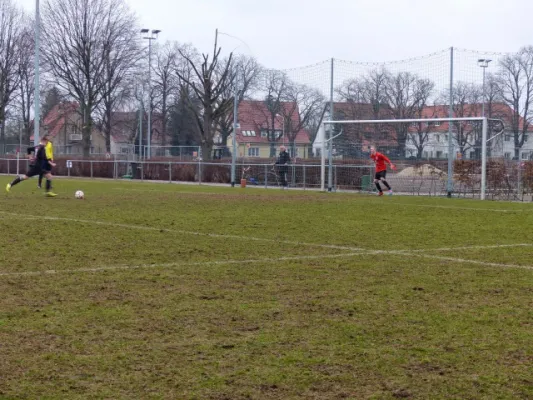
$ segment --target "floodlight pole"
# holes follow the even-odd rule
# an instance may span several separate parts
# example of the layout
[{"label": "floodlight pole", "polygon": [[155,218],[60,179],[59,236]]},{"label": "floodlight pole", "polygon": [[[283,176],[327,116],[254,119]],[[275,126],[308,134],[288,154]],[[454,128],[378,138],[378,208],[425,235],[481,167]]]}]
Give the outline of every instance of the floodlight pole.
[{"label": "floodlight pole", "polygon": [[450,198],[452,197],[453,187],[453,163],[454,157],[453,138],[452,129],[453,107],[453,62],[454,50],[452,46],[450,49],[450,76],[449,99],[449,111],[448,132],[448,163],[447,186],[447,197]]},{"label": "floodlight pole", "polygon": [[482,155],[481,178],[481,186],[480,199],[485,201],[486,187],[486,170],[487,164],[487,140],[488,122],[487,118],[483,117],[482,124]]},{"label": "floodlight pole", "polygon": [[237,75],[235,72],[235,77],[234,100],[234,119],[233,124],[232,147],[232,154],[231,177],[231,186],[234,187],[236,182],[236,153],[237,151],[236,138],[238,126],[238,86]]},{"label": "floodlight pole", "polygon": [[34,71],[35,75],[34,80],[34,145],[37,146],[40,141],[39,133],[40,119],[40,27],[41,23],[40,18],[40,5],[39,0],[36,0],[35,23],[35,43],[34,66]]},{"label": "floodlight pole", "polygon": [[[151,133],[152,105],[152,101],[151,78],[151,59],[152,45],[152,41],[157,39],[157,35],[162,31],[160,30],[151,30],[150,35],[143,37],[148,40],[148,63],[149,61],[148,70],[148,84],[149,100],[149,104],[147,128],[148,129],[147,136],[147,156],[149,160],[151,157]],[[149,29],[141,29],[141,33],[146,34],[149,32]]]},{"label": "floodlight pole", "polygon": [[[328,158],[328,192],[332,192],[333,174],[333,168],[332,151],[333,143],[332,139],[334,126],[332,124],[327,131],[329,131]],[[331,61],[330,87],[330,120],[333,121],[334,119],[333,97],[334,89],[334,58],[332,58]]]}]

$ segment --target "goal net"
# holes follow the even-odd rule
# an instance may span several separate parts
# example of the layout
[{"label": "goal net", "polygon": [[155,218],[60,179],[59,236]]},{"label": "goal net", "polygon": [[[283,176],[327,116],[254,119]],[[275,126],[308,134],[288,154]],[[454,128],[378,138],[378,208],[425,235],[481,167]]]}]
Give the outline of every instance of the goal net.
[{"label": "goal net", "polygon": [[[321,154],[321,189],[330,191],[343,190],[354,190],[366,192],[377,191],[374,184],[375,166],[370,157],[371,146],[389,158],[396,167],[396,171],[388,170],[387,180],[395,193],[420,194],[440,196],[466,196],[484,199],[488,192],[492,193],[500,189],[487,166],[490,158],[490,167],[503,160],[503,133],[505,129],[503,120],[477,117],[466,118],[425,118],[382,120],[339,120],[323,121],[315,142],[315,150]],[[506,185],[514,188],[514,182]]]}]

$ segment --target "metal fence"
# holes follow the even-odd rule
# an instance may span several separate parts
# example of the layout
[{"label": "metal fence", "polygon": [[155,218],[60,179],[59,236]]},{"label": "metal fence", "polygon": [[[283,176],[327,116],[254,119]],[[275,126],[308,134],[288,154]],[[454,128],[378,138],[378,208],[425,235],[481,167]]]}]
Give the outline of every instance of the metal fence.
[{"label": "metal fence", "polygon": [[[59,160],[53,174],[60,176],[72,177],[145,180],[172,182],[193,182],[199,184],[231,184],[231,164],[222,162],[136,161],[118,160]],[[532,201],[533,189],[533,161],[496,160],[492,159],[487,163],[487,179],[486,198],[495,200]],[[426,162],[397,162],[397,172],[387,174],[387,179],[395,193],[409,195],[445,196],[447,192],[446,160]],[[364,159],[357,162],[346,162],[338,161],[332,166],[333,184],[333,191],[352,191],[372,193],[376,190],[373,182],[374,166],[369,164]],[[241,163],[236,166],[237,185],[271,188],[281,188],[282,184],[279,170],[271,164],[263,163]],[[479,198],[481,187],[481,164],[479,160],[456,160],[454,167],[454,197]],[[321,165],[316,162],[289,165],[286,177],[289,188],[308,189],[321,189]],[[29,165],[26,159],[0,158],[0,174],[14,175],[25,172]]]}]

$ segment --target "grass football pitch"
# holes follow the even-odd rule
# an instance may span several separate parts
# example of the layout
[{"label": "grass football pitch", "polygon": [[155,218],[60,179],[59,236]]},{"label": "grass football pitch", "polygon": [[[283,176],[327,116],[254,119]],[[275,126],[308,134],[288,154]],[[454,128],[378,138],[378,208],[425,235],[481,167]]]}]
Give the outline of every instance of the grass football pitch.
[{"label": "grass football pitch", "polygon": [[[21,183],[0,199],[0,398],[90,399],[533,399],[533,205],[440,198],[394,196],[381,198],[365,195],[111,181],[57,179],[58,198],[45,198],[34,180]],[[84,190],[85,200],[75,200],[74,191]],[[2,190],[10,179],[0,176]]]}]

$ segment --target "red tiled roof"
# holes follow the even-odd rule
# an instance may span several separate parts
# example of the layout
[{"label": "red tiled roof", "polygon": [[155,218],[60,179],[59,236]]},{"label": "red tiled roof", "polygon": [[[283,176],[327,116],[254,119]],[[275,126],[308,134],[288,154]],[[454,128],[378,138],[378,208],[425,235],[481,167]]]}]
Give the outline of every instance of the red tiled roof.
[{"label": "red tiled roof", "polygon": [[[47,133],[52,140],[62,130],[67,120],[75,113],[79,112],[79,104],[76,102],[63,102],[54,106],[50,111],[44,118],[42,124],[44,129],[46,129]],[[30,138],[30,140],[33,140],[33,134]]]},{"label": "red tiled roof", "polygon": [[[290,115],[292,125],[297,127],[300,123],[300,116],[297,108],[297,104],[290,102],[282,102],[283,112],[275,118],[272,125],[272,116],[264,101],[260,101],[244,100],[239,103],[238,118],[240,127],[237,131],[236,138],[238,143],[270,143],[267,137],[261,137],[261,131],[266,129],[283,131],[284,126],[281,114]],[[310,144],[309,133],[304,129],[300,129],[296,134],[294,143],[298,144]],[[284,138],[278,139],[278,142],[282,142],[289,143],[287,132]],[[249,132],[254,132],[255,136],[244,135]]]},{"label": "red tiled roof", "polygon": [[[334,103],[335,118],[344,120],[351,119],[358,120],[375,119],[372,105],[367,103],[341,102]],[[449,114],[449,105],[436,105],[434,106],[425,106],[418,115],[413,118],[448,118]],[[502,103],[493,103],[491,106],[491,118],[498,118],[503,119],[506,124],[509,124],[513,115],[513,109],[506,104]],[[481,117],[482,109],[482,104],[465,104],[463,112],[457,113],[456,117]],[[431,127],[431,132],[445,132],[449,131],[448,122],[443,122],[438,126]],[[380,119],[389,119],[390,115],[388,111],[388,106],[383,105],[378,115]],[[520,116],[519,128],[522,129],[524,122],[524,118]],[[533,124],[528,127],[528,131],[533,132]],[[484,109],[488,114],[488,104]],[[415,128],[409,128],[414,130]]]},{"label": "red tiled roof", "polygon": [[[134,111],[132,112],[113,112],[111,115],[111,135],[114,141],[118,143],[130,143],[132,136],[135,136],[139,127],[139,113]],[[162,116],[158,113],[152,113],[151,123],[152,125],[152,131],[151,144],[158,144],[162,143],[162,137],[161,133],[162,129]],[[143,135],[146,135],[148,118],[147,113],[144,113],[143,118]]]}]

